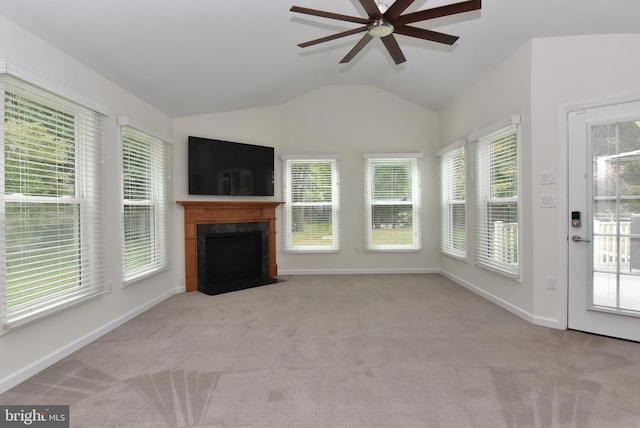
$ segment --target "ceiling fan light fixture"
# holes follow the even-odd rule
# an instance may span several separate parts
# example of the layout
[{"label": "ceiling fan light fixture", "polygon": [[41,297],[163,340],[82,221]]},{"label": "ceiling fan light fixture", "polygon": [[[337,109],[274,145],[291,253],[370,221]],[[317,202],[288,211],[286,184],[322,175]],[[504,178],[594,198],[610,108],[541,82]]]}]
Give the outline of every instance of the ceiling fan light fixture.
[{"label": "ceiling fan light fixture", "polygon": [[392,24],[382,19],[379,19],[370,25],[368,30],[368,34],[373,37],[385,37],[393,33],[394,29]]}]

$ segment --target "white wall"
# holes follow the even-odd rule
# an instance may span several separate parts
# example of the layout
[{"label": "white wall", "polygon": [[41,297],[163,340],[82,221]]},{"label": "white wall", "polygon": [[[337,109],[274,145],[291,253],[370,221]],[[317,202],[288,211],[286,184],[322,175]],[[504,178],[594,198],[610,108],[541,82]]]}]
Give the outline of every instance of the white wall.
[{"label": "white wall", "polygon": [[[533,300],[535,314],[542,319],[557,320],[560,327],[566,326],[567,271],[566,266],[568,213],[566,196],[572,190],[566,188],[567,163],[570,159],[566,152],[566,141],[561,132],[564,125],[560,115],[563,108],[578,105],[640,96],[640,58],[633,53],[640,51],[640,34],[634,34],[535,39],[532,43],[532,74],[531,97],[533,121],[532,134],[533,148],[531,165],[534,176],[532,182],[532,196],[534,201],[539,201],[543,193],[556,192],[559,196],[556,209],[544,209],[533,203],[534,255],[535,265],[533,282],[536,286]],[[555,186],[543,186],[538,183],[538,173],[547,170],[557,171],[559,180]],[[545,290],[543,286],[546,276],[554,276],[558,280],[556,293]]]},{"label": "white wall", "polygon": [[[462,138],[513,113],[522,114],[522,203],[524,235],[522,253],[524,272],[521,285],[478,268],[471,262],[463,262],[441,255],[441,267],[443,272],[463,284],[533,323],[559,328],[566,328],[567,274],[567,195],[571,190],[566,187],[567,163],[570,159],[567,153],[561,113],[566,107],[640,95],[640,59],[633,55],[640,47],[640,34],[535,39],[522,47],[441,112],[441,146]],[[543,193],[556,195],[556,208],[542,208],[541,201]],[[543,171],[556,172],[556,184],[541,185],[540,176]],[[556,279],[556,291],[545,289],[547,276]]]},{"label": "white wall", "polygon": [[105,106],[109,111],[105,126],[106,140],[102,178],[104,195],[102,201],[103,229],[106,240],[104,249],[106,278],[112,285],[112,293],[91,300],[72,309],[8,333],[0,338],[0,392],[4,391],[104,333],[143,309],[156,303],[174,293],[176,285],[173,281],[173,274],[170,270],[126,288],[121,288],[120,205],[120,166],[117,115],[125,115],[136,122],[165,135],[171,135],[171,119],[107,80],[4,18],[0,16],[0,57],[12,63],[25,68],[70,90]]},{"label": "white wall", "polygon": [[[523,223],[521,256],[522,274],[520,282],[501,276],[475,266],[471,260],[464,262],[445,255],[440,256],[440,265],[443,272],[459,282],[527,319],[533,322],[533,290],[532,229],[526,226],[531,224],[531,158],[532,146],[530,137],[531,121],[530,100],[531,74],[531,44],[526,44],[488,74],[480,79],[476,84],[442,111],[440,117],[440,143],[442,147],[503,120],[510,118],[512,114],[521,114],[521,172],[522,180],[520,184],[521,218]],[[473,189],[474,181],[467,184],[468,189]]]},{"label": "white wall", "polygon": [[[278,260],[282,270],[344,272],[362,271],[375,272],[438,270],[437,245],[439,234],[437,226],[437,169],[434,157],[438,133],[438,117],[436,113],[381,90],[366,86],[328,86],[286,103],[282,110],[283,121],[281,151],[285,153],[336,153],[342,156],[339,162],[341,191],[341,250],[339,254],[316,255],[300,254],[278,254]],[[422,152],[425,157],[421,160],[423,209],[422,234],[423,250],[416,253],[373,253],[364,251],[364,164],[362,155],[366,152]]]},{"label": "white wall", "polygon": [[[190,135],[272,146],[276,148],[276,197],[261,200],[282,200],[282,189],[280,155],[284,153],[335,153],[342,156],[339,166],[341,177],[341,252],[337,254],[286,254],[282,252],[282,235],[278,235],[278,260],[279,273],[397,272],[437,271],[438,267],[437,189],[436,182],[437,171],[434,154],[437,143],[438,127],[437,114],[386,92],[369,86],[329,86],[302,96],[279,107],[179,118],[173,122],[176,151],[174,162],[174,171],[186,171],[186,140]],[[423,250],[415,253],[389,254],[368,253],[363,250],[364,234],[364,176],[362,155],[366,152],[424,152],[422,164],[423,205],[425,209],[423,220]],[[197,199],[224,200],[220,197],[212,198],[188,196],[186,172],[175,176],[176,199],[192,200]],[[176,243],[182,242],[185,236],[180,228],[183,216],[176,218]],[[279,217],[277,226],[281,231],[283,221]]]}]

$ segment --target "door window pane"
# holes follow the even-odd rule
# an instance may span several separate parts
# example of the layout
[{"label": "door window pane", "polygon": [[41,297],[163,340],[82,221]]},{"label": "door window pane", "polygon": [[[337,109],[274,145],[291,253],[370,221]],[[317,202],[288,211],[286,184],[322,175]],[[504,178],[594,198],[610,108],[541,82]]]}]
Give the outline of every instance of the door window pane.
[{"label": "door window pane", "polygon": [[614,310],[640,311],[640,127],[637,121],[630,121],[592,127],[593,175],[593,278],[592,305]]}]

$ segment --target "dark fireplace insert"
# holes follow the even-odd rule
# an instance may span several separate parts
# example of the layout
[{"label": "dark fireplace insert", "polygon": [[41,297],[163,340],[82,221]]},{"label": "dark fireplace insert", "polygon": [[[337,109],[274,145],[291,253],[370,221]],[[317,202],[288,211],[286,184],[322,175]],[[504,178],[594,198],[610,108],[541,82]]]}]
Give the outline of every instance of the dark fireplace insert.
[{"label": "dark fireplace insert", "polygon": [[236,223],[198,224],[197,229],[198,287],[198,291],[210,295],[215,295],[275,283],[276,279],[269,277],[269,267],[268,222],[243,222]]}]

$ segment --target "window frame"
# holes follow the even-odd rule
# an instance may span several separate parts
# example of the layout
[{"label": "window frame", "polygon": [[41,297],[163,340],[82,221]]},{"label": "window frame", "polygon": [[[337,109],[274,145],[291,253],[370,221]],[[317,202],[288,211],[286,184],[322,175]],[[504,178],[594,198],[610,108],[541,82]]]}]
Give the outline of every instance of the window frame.
[{"label": "window frame", "polygon": [[[521,139],[520,118],[518,114],[474,134],[470,138],[476,147],[475,160],[475,174],[476,178],[475,195],[476,200],[474,214],[475,231],[474,246],[474,262],[480,267],[491,271],[505,277],[520,281],[522,269],[522,220],[521,197]],[[505,197],[496,196],[491,193],[491,154],[487,151],[490,144],[506,138],[515,138],[515,160],[512,160],[517,170],[515,174],[516,185],[515,189],[516,195]],[[495,240],[492,236],[489,223],[491,215],[489,205],[503,204],[507,207],[505,213],[515,206],[517,223],[514,227],[503,229],[507,231],[503,236],[502,244],[496,245]],[[492,249],[499,248],[501,257],[492,254]],[[516,263],[508,261],[515,256]],[[513,239],[513,231],[518,235]],[[487,155],[489,160],[485,160]]]},{"label": "window frame", "polygon": [[[440,196],[441,214],[440,225],[441,229],[440,234],[440,251],[444,254],[462,260],[466,262],[469,245],[469,231],[467,193],[467,167],[468,161],[467,144],[467,140],[460,140],[444,148],[438,152],[439,162]],[[454,230],[453,208],[462,205],[463,208],[464,220],[464,245],[460,248],[456,247],[455,243]],[[451,182],[461,175],[464,181],[462,191],[464,198],[459,200],[455,198],[454,184]]]},{"label": "window frame", "polygon": [[[290,253],[339,253],[341,248],[340,239],[340,183],[339,164],[340,156],[335,154],[281,154],[283,173],[283,193],[284,197],[283,214],[284,219],[283,246],[284,251]],[[331,190],[332,200],[320,203],[316,202],[294,202],[292,185],[291,168],[295,163],[329,163],[331,167]],[[331,245],[296,245],[293,241],[293,209],[302,206],[317,206],[320,205],[329,207],[331,211]]]},{"label": "window frame", "polygon": [[[122,116],[117,119],[120,127],[121,163],[121,176],[122,184],[121,188],[122,218],[121,232],[122,246],[122,271],[123,287],[127,286],[154,275],[167,269],[171,266],[168,247],[169,225],[169,197],[171,185],[171,147],[170,139],[133,121],[127,117]],[[134,139],[131,143],[148,145],[150,154],[148,177],[148,198],[132,199],[126,199],[125,157],[125,149],[129,139]],[[127,269],[127,207],[149,207],[148,222],[150,231],[153,238],[153,245],[148,245],[146,255],[141,250],[138,255],[148,256],[149,262],[142,264],[131,269]]]},{"label": "window frame", "polygon": [[[0,232],[0,263],[3,268],[0,273],[0,336],[15,329],[68,309],[107,292],[103,271],[101,226],[100,219],[100,196],[101,152],[104,141],[104,120],[108,110],[103,106],[17,65],[0,59],[0,89],[3,96],[0,106],[0,115],[3,119],[0,123],[0,154],[2,158],[0,176],[2,191],[0,198],[0,223],[7,224],[7,204],[17,204],[28,209],[37,205],[72,206],[73,235],[59,235],[52,241],[49,235],[34,235],[36,240],[46,239],[50,246],[45,247],[43,255],[50,251],[60,254],[61,248],[76,248],[69,258],[75,254],[77,271],[75,276],[65,280],[59,278],[55,283],[56,290],[51,290],[52,283],[43,289],[31,280],[28,284],[32,299],[23,303],[14,302],[10,308],[8,293],[14,293],[20,285],[15,282],[9,285],[7,276],[8,234],[21,233],[3,228]],[[44,109],[73,117],[73,166],[71,170],[73,178],[73,195],[43,195],[19,193],[6,194],[5,167],[5,140],[7,136],[5,126],[9,111],[4,107],[8,96],[42,105]],[[42,123],[35,120],[35,112],[26,103],[10,115],[27,119],[33,124]],[[65,259],[58,256],[47,269],[61,269]],[[25,272],[24,267],[17,267],[22,274],[31,277],[32,268]],[[62,126],[55,122],[43,122],[46,126]],[[19,251],[18,257],[25,257],[24,249]],[[24,218],[24,214],[20,214],[16,219]],[[54,158],[44,162],[56,162]],[[39,154],[48,153],[40,150]]]},{"label": "window frame", "polygon": [[[422,153],[364,153],[363,157],[364,161],[364,204],[365,250],[373,252],[418,252],[422,250],[422,238],[421,225],[422,207],[421,198],[422,190],[420,161],[423,157]],[[374,217],[372,213],[374,206],[383,206],[386,205],[411,205],[411,230],[412,244],[374,244]],[[374,201],[373,194],[374,166],[378,164],[391,163],[409,162],[411,166],[411,201],[396,200],[392,202]]]}]

